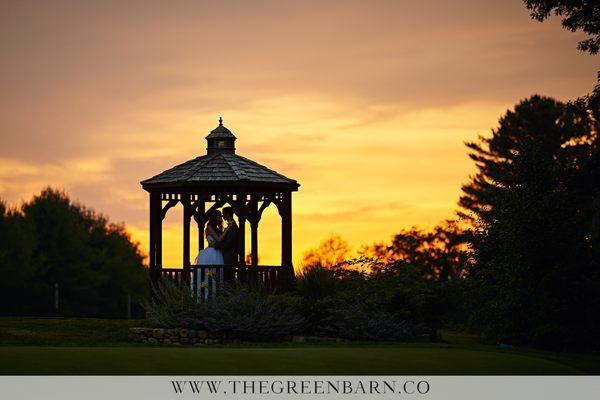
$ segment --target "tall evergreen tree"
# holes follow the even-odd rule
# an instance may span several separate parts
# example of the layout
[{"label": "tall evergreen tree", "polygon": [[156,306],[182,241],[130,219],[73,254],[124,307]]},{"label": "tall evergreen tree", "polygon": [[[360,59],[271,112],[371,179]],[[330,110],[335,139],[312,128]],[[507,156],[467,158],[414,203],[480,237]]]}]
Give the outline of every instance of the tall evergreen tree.
[{"label": "tall evergreen tree", "polygon": [[593,118],[588,110],[544,97],[534,96],[519,103],[513,111],[508,111],[500,120],[499,128],[493,131],[491,137],[480,137],[478,142],[467,143],[478,171],[465,186],[459,203],[466,215],[474,218],[479,228],[474,243],[477,265],[472,276],[478,290],[476,321],[490,328],[496,338],[550,347],[573,346],[597,340],[600,332],[596,317],[599,307],[599,265],[594,263],[598,233],[593,221],[597,213],[598,173],[598,150]]}]

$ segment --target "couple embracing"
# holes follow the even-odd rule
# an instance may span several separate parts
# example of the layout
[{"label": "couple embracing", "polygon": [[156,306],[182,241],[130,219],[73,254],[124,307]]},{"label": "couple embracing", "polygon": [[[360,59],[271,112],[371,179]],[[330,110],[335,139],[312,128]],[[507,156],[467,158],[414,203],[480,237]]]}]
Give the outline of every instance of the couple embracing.
[{"label": "couple embracing", "polygon": [[[195,262],[196,265],[236,265],[238,260],[239,246],[238,247],[239,237],[239,229],[233,217],[234,213],[232,207],[225,207],[222,211],[214,210],[209,216],[208,222],[205,231],[205,236],[209,246],[199,252]],[[228,225],[223,230],[223,219]]]}]

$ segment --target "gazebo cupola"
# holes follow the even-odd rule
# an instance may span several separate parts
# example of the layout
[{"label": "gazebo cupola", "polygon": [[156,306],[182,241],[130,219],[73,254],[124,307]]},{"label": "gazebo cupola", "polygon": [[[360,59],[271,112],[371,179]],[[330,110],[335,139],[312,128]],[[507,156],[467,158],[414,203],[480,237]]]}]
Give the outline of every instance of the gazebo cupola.
[{"label": "gazebo cupola", "polygon": [[[295,277],[292,262],[292,195],[300,186],[298,182],[243,156],[236,154],[235,147],[236,136],[223,125],[223,120],[219,117],[219,125],[206,136],[207,152],[141,182],[142,187],[150,194],[150,225],[149,266],[151,279],[154,283],[166,276],[188,281],[196,276],[203,281],[210,268],[219,268],[225,271],[225,280],[247,280],[270,287],[288,284]],[[196,253],[204,247],[204,228],[212,212],[226,205],[231,206],[238,220],[240,235],[236,260],[233,265],[217,266],[198,266],[191,263]],[[271,205],[275,206],[281,218],[281,263],[277,265],[259,265],[258,243],[259,223],[264,210]],[[164,268],[162,261],[162,223],[169,209],[179,205],[183,206],[183,265],[178,268]],[[192,251],[190,232],[191,221],[195,221],[198,234],[197,250]],[[246,229],[248,225],[250,236],[250,252],[246,253]],[[197,295],[206,296],[207,288],[197,288]]]},{"label": "gazebo cupola", "polygon": [[206,136],[207,144],[207,154],[222,153],[226,153],[235,154],[235,142],[236,138],[230,130],[223,126],[223,122],[222,118],[219,118],[219,125]]}]

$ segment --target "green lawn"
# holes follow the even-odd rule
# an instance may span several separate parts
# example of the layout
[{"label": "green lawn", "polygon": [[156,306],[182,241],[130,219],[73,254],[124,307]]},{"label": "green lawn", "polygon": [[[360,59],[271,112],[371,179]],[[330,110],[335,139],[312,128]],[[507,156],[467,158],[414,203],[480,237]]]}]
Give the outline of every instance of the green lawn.
[{"label": "green lawn", "polygon": [[495,347],[473,343],[476,337],[471,337],[465,342],[465,336],[448,334],[443,338],[456,343],[380,343],[293,344],[289,343],[269,344],[245,344],[198,347],[156,347],[126,342],[127,327],[141,325],[139,321],[33,319],[0,318],[0,374],[263,374],[389,374],[393,375],[448,374],[579,374],[600,373],[600,357],[596,356],[542,352],[523,349],[502,350]]},{"label": "green lawn", "polygon": [[130,327],[145,326],[145,321],[136,321],[101,319],[26,318],[20,318],[0,317],[0,345],[42,345],[59,346],[63,345],[70,346],[74,345],[101,346],[127,344],[128,331]]}]

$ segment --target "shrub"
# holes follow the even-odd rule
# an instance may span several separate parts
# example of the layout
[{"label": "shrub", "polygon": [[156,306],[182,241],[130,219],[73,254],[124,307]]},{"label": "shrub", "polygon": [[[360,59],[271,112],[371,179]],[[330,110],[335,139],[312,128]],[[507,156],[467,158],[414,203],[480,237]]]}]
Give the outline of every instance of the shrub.
[{"label": "shrub", "polygon": [[348,339],[369,340],[412,340],[425,333],[427,329],[422,325],[417,325],[413,323],[399,319],[396,315],[384,310],[369,307],[362,303],[356,302],[338,301],[334,301],[330,306],[326,317],[321,320],[316,332],[321,335],[339,337]]},{"label": "shrub", "polygon": [[315,265],[304,269],[297,275],[295,282],[295,290],[301,297],[311,299],[318,299],[329,296],[338,290],[339,284],[338,280],[333,270],[319,265]]},{"label": "shrub", "polygon": [[279,339],[297,332],[305,322],[298,312],[298,298],[289,295],[271,294],[249,286],[236,285],[224,287],[214,301],[196,306],[187,310],[183,315],[183,324],[189,328],[204,329],[217,333],[248,340],[266,340]]},{"label": "shrub", "polygon": [[149,322],[155,326],[170,327],[177,326],[205,330],[225,336],[247,340],[275,340],[297,334],[337,337],[355,340],[414,340],[432,332],[428,327],[434,326],[424,317],[434,306],[438,297],[429,284],[416,284],[408,268],[403,274],[388,272],[366,274],[341,268],[327,269],[318,266],[307,270],[297,278],[294,293],[276,294],[248,285],[225,285],[211,302],[199,304],[194,302],[189,290],[170,282],[165,282],[156,288],[154,301],[147,307]]},{"label": "shrub", "polygon": [[164,280],[153,288],[154,297],[144,305],[147,315],[147,320],[151,325],[159,327],[177,327],[182,324],[181,314],[194,308],[196,304],[189,288],[182,286],[175,282],[170,280]]}]

